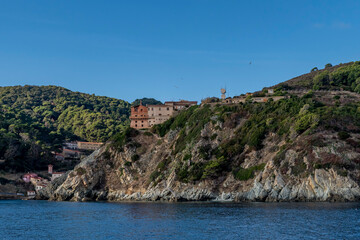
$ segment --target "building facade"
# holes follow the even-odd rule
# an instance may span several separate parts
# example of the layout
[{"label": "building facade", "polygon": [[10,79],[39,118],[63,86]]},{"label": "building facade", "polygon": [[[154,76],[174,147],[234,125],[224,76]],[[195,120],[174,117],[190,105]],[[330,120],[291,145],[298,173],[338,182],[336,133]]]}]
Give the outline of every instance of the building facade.
[{"label": "building facade", "polygon": [[160,124],[164,122],[173,116],[179,111],[191,106],[197,105],[197,101],[190,101],[182,100],[177,102],[166,102],[160,105],[151,105],[143,106],[140,101],[140,105],[135,106],[131,107],[131,112],[130,121],[131,119],[130,127],[137,129],[145,129],[150,128],[156,124]]},{"label": "building facade", "polygon": [[131,107],[131,113],[130,118],[131,122],[130,127],[133,128],[140,129],[145,128],[149,128],[149,121],[148,108],[145,106],[143,106],[141,100],[139,105]]},{"label": "building facade", "polygon": [[103,144],[104,143],[92,142],[77,142],[77,148],[80,150],[96,150],[100,148]]}]

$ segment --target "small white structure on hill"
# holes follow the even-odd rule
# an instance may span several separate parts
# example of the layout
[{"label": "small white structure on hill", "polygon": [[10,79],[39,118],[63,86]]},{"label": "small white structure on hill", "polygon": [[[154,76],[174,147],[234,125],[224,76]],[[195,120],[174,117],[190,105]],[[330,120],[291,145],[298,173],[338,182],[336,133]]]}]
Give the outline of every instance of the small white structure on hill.
[{"label": "small white structure on hill", "polygon": [[226,89],[222,88],[221,89],[221,98],[223,101],[226,97],[225,93],[226,95]]}]

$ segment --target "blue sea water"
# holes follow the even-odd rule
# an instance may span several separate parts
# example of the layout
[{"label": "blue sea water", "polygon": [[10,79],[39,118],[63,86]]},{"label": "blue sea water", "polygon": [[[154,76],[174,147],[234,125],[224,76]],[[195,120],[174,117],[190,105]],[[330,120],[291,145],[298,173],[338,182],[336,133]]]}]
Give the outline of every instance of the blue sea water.
[{"label": "blue sea water", "polygon": [[360,239],[360,203],[205,203],[112,203],[90,202],[86,203],[37,201],[3,200],[0,204],[0,239],[7,239]]}]

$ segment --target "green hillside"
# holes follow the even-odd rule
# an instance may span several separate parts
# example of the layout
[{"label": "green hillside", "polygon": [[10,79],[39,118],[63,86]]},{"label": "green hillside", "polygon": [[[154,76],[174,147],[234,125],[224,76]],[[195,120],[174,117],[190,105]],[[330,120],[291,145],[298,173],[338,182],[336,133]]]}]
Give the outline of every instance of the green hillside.
[{"label": "green hillside", "polygon": [[110,137],[121,130],[128,122],[130,104],[125,101],[113,98],[98,96],[76,92],[61,87],[51,86],[16,86],[12,87],[0,87],[0,159],[6,160],[0,167],[1,169],[23,171],[44,167],[44,163],[49,162],[52,158],[48,151],[59,148],[64,141],[79,140],[104,142]]},{"label": "green hillside", "polygon": [[360,61],[358,61],[334,66],[327,64],[324,69],[313,68],[310,73],[299,76],[274,86],[275,88],[288,90],[299,89],[304,89],[302,88],[317,90],[339,90],[341,89],[355,92],[360,93]]}]

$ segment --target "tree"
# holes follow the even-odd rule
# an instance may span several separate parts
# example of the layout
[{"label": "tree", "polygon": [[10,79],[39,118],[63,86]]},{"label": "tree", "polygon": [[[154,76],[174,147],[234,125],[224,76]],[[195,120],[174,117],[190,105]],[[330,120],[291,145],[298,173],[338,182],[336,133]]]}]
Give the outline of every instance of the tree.
[{"label": "tree", "polygon": [[131,104],[132,106],[139,105],[141,100],[142,104],[142,105],[146,106],[147,104],[152,105],[159,105],[163,103],[153,98],[143,98],[141,99],[137,99]]},{"label": "tree", "polygon": [[331,63],[327,63],[325,66],[325,69],[328,68],[332,67],[332,64]]},{"label": "tree", "polygon": [[311,72],[318,71],[318,69],[319,68],[315,67],[311,69]]}]

